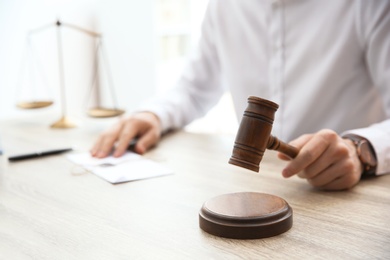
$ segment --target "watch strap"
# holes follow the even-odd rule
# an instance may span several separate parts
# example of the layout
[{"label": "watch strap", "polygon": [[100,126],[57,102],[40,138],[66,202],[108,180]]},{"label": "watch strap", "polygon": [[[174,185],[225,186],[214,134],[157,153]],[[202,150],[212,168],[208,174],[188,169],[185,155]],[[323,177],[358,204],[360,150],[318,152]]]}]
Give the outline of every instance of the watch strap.
[{"label": "watch strap", "polygon": [[[363,166],[361,178],[369,177],[377,175],[376,174],[377,163],[376,162],[376,155],[374,150],[370,142],[365,138],[358,135],[352,134],[348,134],[341,137],[351,140],[354,143],[358,157]],[[375,160],[375,164],[370,164],[363,160],[362,156],[361,145],[362,142],[367,142],[368,148],[371,155]]]}]

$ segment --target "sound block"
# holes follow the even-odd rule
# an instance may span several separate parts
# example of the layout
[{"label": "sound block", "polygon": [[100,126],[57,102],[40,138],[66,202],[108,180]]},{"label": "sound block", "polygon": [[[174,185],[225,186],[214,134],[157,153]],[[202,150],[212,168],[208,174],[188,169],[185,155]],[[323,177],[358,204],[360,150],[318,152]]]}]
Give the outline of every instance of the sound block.
[{"label": "sound block", "polygon": [[284,199],[273,195],[253,192],[241,192],[221,195],[213,198],[205,202],[202,207],[199,214],[199,224],[201,229],[213,235],[221,237],[239,239],[253,239],[264,238],[278,235],[287,231],[292,227],[293,219],[293,214],[292,209]]}]

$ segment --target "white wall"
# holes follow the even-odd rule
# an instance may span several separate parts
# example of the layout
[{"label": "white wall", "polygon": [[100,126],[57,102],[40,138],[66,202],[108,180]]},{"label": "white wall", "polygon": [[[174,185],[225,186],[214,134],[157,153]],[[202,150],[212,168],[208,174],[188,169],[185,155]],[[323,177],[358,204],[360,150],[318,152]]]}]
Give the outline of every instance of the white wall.
[{"label": "white wall", "polygon": [[[28,31],[55,22],[57,17],[66,23],[74,24],[87,29],[103,33],[103,42],[108,58],[117,98],[120,107],[130,110],[136,107],[141,101],[154,92],[155,84],[154,74],[155,70],[154,41],[154,17],[153,0],[59,0],[0,0],[0,119],[29,115],[35,115],[38,111],[16,109],[15,104],[21,96],[21,90],[16,88],[22,80],[23,85],[28,83],[25,76],[21,76],[20,71],[22,64],[22,53],[25,46],[25,41]],[[89,37],[67,28],[62,28],[62,43],[64,54],[64,64],[65,80],[68,114],[75,116],[83,115],[86,105],[86,96],[91,83],[93,48],[94,41]],[[54,27],[33,35],[31,39],[38,50],[50,90],[48,94],[57,104],[42,110],[61,114],[56,33]],[[102,79],[101,89],[107,89],[106,80]]]}]

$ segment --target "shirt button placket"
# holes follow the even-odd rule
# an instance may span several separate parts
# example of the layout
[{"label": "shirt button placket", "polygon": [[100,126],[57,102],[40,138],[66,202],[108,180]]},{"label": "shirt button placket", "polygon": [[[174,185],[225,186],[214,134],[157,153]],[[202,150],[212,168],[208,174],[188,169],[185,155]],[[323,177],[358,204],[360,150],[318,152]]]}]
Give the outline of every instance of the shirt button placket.
[{"label": "shirt button placket", "polygon": [[[275,103],[281,104],[283,95],[283,68],[284,64],[283,55],[283,2],[280,0],[273,0],[271,6],[271,15],[270,34],[271,52],[271,56],[270,87],[270,92],[271,98]],[[275,131],[279,132],[282,130],[276,127]],[[276,117],[276,120],[281,119],[281,117]],[[274,124],[277,125],[282,125],[280,124]]]}]

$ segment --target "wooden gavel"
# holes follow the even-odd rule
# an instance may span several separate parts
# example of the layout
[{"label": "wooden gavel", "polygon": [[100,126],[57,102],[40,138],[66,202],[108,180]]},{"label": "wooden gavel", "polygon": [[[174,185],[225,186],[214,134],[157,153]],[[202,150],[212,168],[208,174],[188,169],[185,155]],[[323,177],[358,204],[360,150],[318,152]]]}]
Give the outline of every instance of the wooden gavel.
[{"label": "wooden gavel", "polygon": [[266,149],[276,150],[285,154],[294,159],[298,153],[298,149],[281,141],[277,138],[271,135],[271,132],[275,113],[278,109],[279,105],[271,101],[257,97],[251,96],[248,99],[248,105],[245,111],[236,136],[232,155],[228,163],[254,171],[259,172],[259,165]]}]

